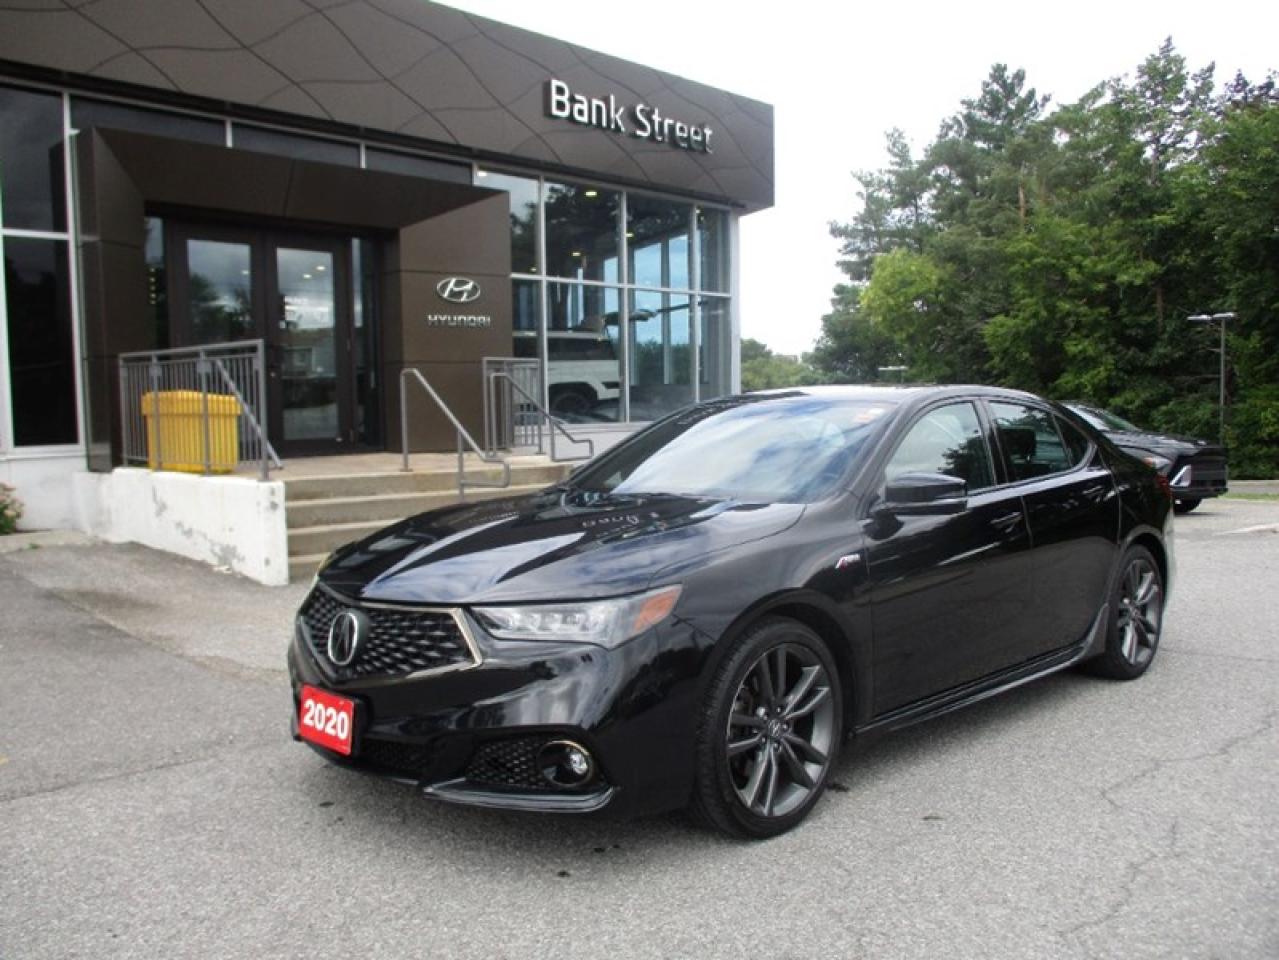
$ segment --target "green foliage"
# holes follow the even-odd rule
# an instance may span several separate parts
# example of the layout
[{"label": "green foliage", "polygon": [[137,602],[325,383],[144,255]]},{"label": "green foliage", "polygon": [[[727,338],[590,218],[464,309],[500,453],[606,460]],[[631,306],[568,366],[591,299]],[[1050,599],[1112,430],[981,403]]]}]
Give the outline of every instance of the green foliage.
[{"label": "green foliage", "polygon": [[819,376],[805,358],[798,360],[792,357],[775,354],[762,342],[747,338],[742,341],[741,351],[742,365],[742,390],[747,391],[810,385],[820,382]]},{"label": "green foliage", "polygon": [[22,515],[23,511],[22,505],[16,496],[13,488],[0,482],[0,535],[12,534],[17,530],[17,522]]},{"label": "green foliage", "polygon": [[1227,330],[1227,432],[1234,476],[1279,475],[1279,96],[1274,75],[1256,86],[1240,75],[1215,96],[1212,67],[1193,73],[1168,39],[1128,77],[1102,82],[1078,101],[1048,110],[1050,100],[1027,86],[1024,73],[996,63],[975,98],[965,99],[918,158],[898,130],[888,135],[888,164],[883,170],[857,174],[863,207],[850,223],[832,225],[849,283],[838,286],[811,360],[823,378],[839,381],[878,379],[878,366],[905,364],[912,380],[995,382],[1100,404],[1152,428],[1211,437],[1218,436],[1218,330],[1189,323],[1192,314],[1234,311]]}]

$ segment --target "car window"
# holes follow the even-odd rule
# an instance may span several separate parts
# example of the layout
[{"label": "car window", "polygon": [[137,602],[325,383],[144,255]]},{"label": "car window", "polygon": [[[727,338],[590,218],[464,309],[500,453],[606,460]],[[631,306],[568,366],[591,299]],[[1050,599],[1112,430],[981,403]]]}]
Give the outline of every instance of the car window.
[{"label": "car window", "polygon": [[1054,417],[1045,411],[1019,403],[991,402],[990,407],[1001,446],[1014,481],[1031,479],[1069,470],[1075,465],[1076,460],[1068,450],[1057,429]]},{"label": "car window", "polygon": [[890,481],[904,473],[919,472],[944,474],[964,479],[970,491],[992,486],[993,480],[992,465],[975,408],[970,402],[950,404],[931,410],[911,427],[891,457],[885,471],[885,481]]},{"label": "car window", "polygon": [[1064,441],[1069,454],[1071,466],[1077,466],[1081,464],[1090,449],[1090,442],[1078,428],[1058,416],[1055,420],[1058,429]]}]

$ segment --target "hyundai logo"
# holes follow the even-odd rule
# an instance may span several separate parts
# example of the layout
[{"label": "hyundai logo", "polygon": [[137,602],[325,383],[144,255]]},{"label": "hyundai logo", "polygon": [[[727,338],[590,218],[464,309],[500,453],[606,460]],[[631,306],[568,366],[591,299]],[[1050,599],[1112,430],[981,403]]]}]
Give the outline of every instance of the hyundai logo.
[{"label": "hyundai logo", "polygon": [[327,646],[327,654],[332,663],[339,667],[348,666],[359,654],[368,631],[368,620],[362,612],[354,610],[344,610],[335,617],[330,627]]},{"label": "hyundai logo", "polygon": [[459,277],[449,277],[437,283],[436,288],[438,295],[446,301],[462,304],[473,302],[481,296],[481,288],[477,281],[471,279]]}]

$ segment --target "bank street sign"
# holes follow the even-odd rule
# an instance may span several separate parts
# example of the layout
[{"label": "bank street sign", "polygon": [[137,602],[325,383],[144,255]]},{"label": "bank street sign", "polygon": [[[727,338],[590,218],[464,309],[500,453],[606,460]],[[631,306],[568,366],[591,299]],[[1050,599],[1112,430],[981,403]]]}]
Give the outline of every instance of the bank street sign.
[{"label": "bank street sign", "polygon": [[544,109],[547,116],[635,138],[649,140],[692,152],[711,153],[713,130],[709,125],[690,123],[684,120],[663,115],[658,108],[643,102],[627,106],[610,93],[607,97],[589,97],[571,90],[567,83],[552,78],[547,80],[544,89]]}]

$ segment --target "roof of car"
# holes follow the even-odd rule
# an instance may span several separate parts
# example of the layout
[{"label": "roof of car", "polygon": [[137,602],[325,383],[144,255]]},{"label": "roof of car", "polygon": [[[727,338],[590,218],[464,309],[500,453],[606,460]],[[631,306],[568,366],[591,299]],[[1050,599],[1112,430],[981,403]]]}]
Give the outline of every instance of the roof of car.
[{"label": "roof of car", "polygon": [[793,396],[799,394],[822,396],[834,396],[899,403],[930,397],[985,395],[1042,399],[1024,391],[995,386],[968,384],[947,385],[929,384],[876,384],[843,384],[779,388],[752,392],[756,394]]}]

